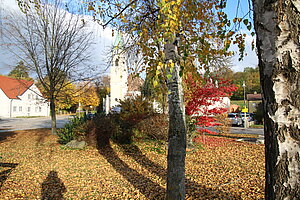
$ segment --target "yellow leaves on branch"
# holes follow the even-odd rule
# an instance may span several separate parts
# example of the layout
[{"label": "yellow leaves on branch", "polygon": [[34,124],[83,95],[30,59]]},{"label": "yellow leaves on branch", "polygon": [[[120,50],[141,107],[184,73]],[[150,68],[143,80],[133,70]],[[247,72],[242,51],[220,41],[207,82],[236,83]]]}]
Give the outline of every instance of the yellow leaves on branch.
[{"label": "yellow leaves on branch", "polygon": [[91,106],[95,107],[99,105],[99,98],[97,94],[96,88],[93,86],[92,86],[84,88],[82,91],[79,91],[79,98],[81,103],[85,106]]},{"label": "yellow leaves on branch", "polygon": [[181,19],[180,21],[181,14],[180,9],[182,2],[182,0],[162,0],[160,3],[161,8],[160,10],[160,14],[164,20],[161,26],[167,30],[164,35],[167,38],[172,37],[172,35],[178,31],[181,25]]},{"label": "yellow leaves on branch", "polygon": [[122,22],[121,26],[128,34],[132,34],[135,39],[134,44],[138,45],[138,53],[142,53],[144,62],[148,72],[151,71],[151,76],[165,77],[164,71],[160,70],[170,68],[167,65],[163,67],[159,62],[165,62],[164,53],[164,45],[175,40],[180,42],[177,43],[179,59],[181,68],[184,72],[192,70],[196,71],[195,68],[205,67],[209,65],[211,59],[219,56],[228,55],[227,48],[234,41],[229,37],[234,37],[234,32],[228,32],[226,28],[230,22],[227,19],[227,15],[220,9],[219,0],[204,1],[182,0],[158,0],[148,5],[138,1],[132,4],[129,12],[118,15],[118,19]]}]

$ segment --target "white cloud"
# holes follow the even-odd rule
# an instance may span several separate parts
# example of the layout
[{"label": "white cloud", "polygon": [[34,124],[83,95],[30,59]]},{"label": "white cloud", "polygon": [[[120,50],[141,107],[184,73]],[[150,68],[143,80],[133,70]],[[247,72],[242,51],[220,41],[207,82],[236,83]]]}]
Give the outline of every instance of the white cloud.
[{"label": "white cloud", "polygon": [[10,9],[18,10],[19,8],[17,3],[16,0],[0,0],[0,4],[1,2],[0,8],[4,9],[5,10],[9,10],[7,9],[12,10]]},{"label": "white cloud", "polygon": [[[88,31],[93,31],[93,43],[94,43],[91,47],[90,51],[92,60],[91,65],[98,66],[96,71],[101,71],[108,66],[104,66],[106,59],[107,61],[105,50],[111,47],[113,40],[112,33],[111,29],[107,28],[103,30],[101,26],[95,22],[93,20],[91,16],[83,16],[88,26]],[[0,74],[7,74],[20,60],[5,47],[7,43],[2,36],[0,39]],[[21,12],[15,0],[0,0],[0,22],[3,21],[4,16],[11,12],[21,13]]]}]

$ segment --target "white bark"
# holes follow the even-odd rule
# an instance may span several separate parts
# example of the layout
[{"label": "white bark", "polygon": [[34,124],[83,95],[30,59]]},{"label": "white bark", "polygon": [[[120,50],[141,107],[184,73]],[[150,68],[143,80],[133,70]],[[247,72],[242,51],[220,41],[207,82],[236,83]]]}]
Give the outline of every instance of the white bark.
[{"label": "white bark", "polygon": [[300,150],[300,66],[300,46],[299,31],[300,15],[299,11],[300,6],[299,1],[288,0],[284,1],[258,0],[253,0],[255,17],[255,27],[257,35],[257,44],[259,56],[259,63],[263,93],[264,102],[265,120],[266,168],[266,199],[300,199],[300,158],[299,154]]}]

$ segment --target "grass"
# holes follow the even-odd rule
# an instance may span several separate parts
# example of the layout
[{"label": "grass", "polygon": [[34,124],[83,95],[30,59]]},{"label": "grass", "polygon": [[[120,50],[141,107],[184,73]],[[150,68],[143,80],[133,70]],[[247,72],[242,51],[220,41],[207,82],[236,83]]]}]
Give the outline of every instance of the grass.
[{"label": "grass", "polygon": [[244,106],[244,100],[231,100],[230,104],[233,105],[234,105],[234,104],[239,106],[241,108],[245,107]]},{"label": "grass", "polygon": [[46,116],[18,116],[15,118],[37,118],[44,117]]},{"label": "grass", "polygon": [[[89,147],[81,151],[62,148],[57,142],[57,138],[47,128],[27,131],[18,131],[0,138],[0,150],[1,154],[0,165],[0,195],[2,199],[113,199],[134,199],[138,200],[151,199],[164,199],[166,184],[166,164],[167,144],[160,142],[139,140],[130,145],[119,145],[112,143],[108,148],[100,149]],[[198,139],[202,141],[202,149],[197,149],[187,154],[186,161],[186,199],[264,199],[264,146],[260,145],[238,142],[231,138],[225,138],[214,136],[203,136]]]},{"label": "grass", "polygon": [[258,125],[254,124],[256,125],[251,125],[250,128],[264,128],[264,125],[262,125],[256,124]]}]

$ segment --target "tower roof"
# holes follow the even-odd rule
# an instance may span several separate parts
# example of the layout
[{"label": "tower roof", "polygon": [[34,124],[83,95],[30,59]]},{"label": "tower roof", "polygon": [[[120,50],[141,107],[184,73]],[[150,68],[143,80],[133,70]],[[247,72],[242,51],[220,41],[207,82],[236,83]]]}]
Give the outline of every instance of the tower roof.
[{"label": "tower roof", "polygon": [[119,49],[123,47],[124,46],[124,42],[123,35],[120,31],[118,31],[114,42],[113,45],[115,49]]}]

